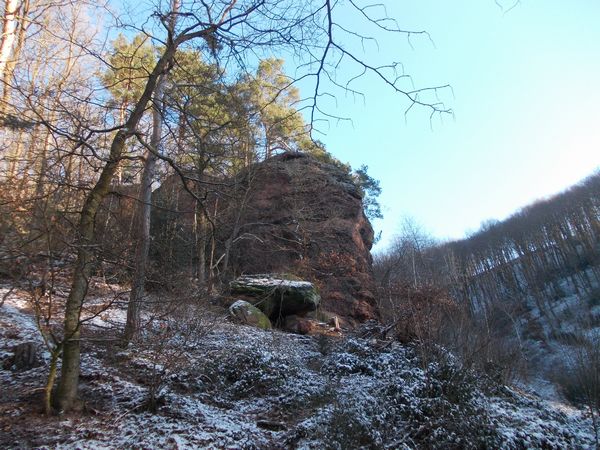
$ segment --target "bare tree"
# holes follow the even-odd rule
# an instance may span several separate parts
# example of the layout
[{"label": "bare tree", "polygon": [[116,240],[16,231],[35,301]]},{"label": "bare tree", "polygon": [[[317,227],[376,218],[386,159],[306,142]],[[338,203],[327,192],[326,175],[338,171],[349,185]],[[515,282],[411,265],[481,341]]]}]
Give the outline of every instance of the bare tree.
[{"label": "bare tree", "polygon": [[5,72],[13,51],[13,47],[16,40],[18,24],[19,24],[18,11],[21,3],[17,0],[5,0],[2,33],[0,41],[0,76],[4,77]]}]

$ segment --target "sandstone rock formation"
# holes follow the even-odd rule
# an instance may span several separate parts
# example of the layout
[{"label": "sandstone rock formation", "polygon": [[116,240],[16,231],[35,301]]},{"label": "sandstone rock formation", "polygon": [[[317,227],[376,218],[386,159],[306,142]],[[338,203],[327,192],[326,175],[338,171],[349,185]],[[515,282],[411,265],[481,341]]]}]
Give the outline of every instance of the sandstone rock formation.
[{"label": "sandstone rock formation", "polygon": [[361,192],[344,169],[319,161],[307,155],[289,153],[274,157],[251,168],[238,190],[243,201],[236,210],[236,216],[228,222],[238,226],[223,227],[222,231],[234,242],[231,246],[230,265],[235,273],[261,273],[268,272],[291,273],[315,283],[322,299],[322,309],[325,315],[335,315],[352,324],[377,317],[374,295],[370,250],[373,242],[373,230],[363,211]]},{"label": "sandstone rock formation", "polygon": [[[286,274],[310,281],[315,285],[322,300],[318,311],[319,319],[326,321],[337,315],[344,325],[353,325],[377,317],[370,250],[373,242],[373,230],[363,211],[362,195],[346,169],[304,154],[285,153],[246,168],[234,179],[208,182],[198,188],[191,183],[187,188],[196,190],[204,200],[202,206],[187,193],[176,178],[164,184],[154,195],[157,205],[155,223],[155,257],[164,258],[166,254],[172,259],[158,266],[195,266],[192,272],[204,274],[212,270],[212,275],[226,281],[242,275],[272,273]],[[198,222],[201,210],[207,211],[210,224]],[[162,236],[167,236],[171,243],[167,251]],[[203,236],[194,236],[203,226],[207,229]],[[210,259],[207,264],[202,263],[203,258]]]},{"label": "sandstone rock formation", "polygon": [[238,300],[232,304],[229,309],[230,315],[237,321],[243,324],[252,326],[263,329],[271,329],[272,325],[268,317],[259,309],[248,302],[243,300]]}]

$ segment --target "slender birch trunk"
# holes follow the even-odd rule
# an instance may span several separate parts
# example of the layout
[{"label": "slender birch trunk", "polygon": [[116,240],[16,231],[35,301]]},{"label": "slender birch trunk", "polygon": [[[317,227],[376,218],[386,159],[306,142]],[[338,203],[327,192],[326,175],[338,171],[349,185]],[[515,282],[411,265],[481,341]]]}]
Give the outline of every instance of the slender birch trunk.
[{"label": "slender birch trunk", "polygon": [[162,76],[158,82],[154,96],[153,115],[153,125],[150,146],[152,150],[148,150],[146,154],[140,189],[140,225],[137,242],[133,283],[127,310],[127,318],[124,333],[124,340],[128,342],[135,338],[139,332],[140,328],[141,307],[143,303],[145,286],[146,270],[148,262],[150,243],[150,232],[152,205],[152,185],[155,171],[156,159],[156,153],[158,153],[161,140],[163,119],[162,114],[162,100],[164,85],[167,77]]},{"label": "slender birch trunk", "polygon": [[[14,30],[12,39],[14,47],[10,53],[10,55],[6,60],[0,59],[2,79],[3,90],[2,93],[2,100],[0,104],[0,113],[5,113],[11,100],[11,80],[18,60],[24,45],[27,30],[31,22],[26,19],[29,13],[30,7],[30,0],[22,0],[20,8],[20,18],[15,17],[15,29],[18,25],[18,31]],[[7,0],[8,3],[14,0]],[[16,45],[14,43],[16,39]]]},{"label": "slender birch trunk", "polygon": [[18,22],[17,14],[20,5],[19,0],[5,0],[4,15],[3,19],[2,34],[0,38],[0,77],[4,80],[4,74],[8,63],[12,55],[13,48],[16,38],[16,33]]}]

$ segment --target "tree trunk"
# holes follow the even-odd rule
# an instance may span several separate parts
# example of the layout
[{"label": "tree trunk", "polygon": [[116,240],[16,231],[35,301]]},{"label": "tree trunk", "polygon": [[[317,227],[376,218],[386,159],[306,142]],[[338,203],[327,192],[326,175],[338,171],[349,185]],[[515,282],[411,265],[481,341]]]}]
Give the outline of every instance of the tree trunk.
[{"label": "tree trunk", "polygon": [[[135,263],[135,269],[132,289],[128,306],[126,324],[124,332],[124,341],[129,342],[139,333],[141,312],[140,308],[144,295],[145,282],[150,243],[150,232],[152,203],[152,185],[158,151],[161,139],[163,120],[163,92],[167,76],[166,74],[159,73],[155,81],[153,111],[153,125],[150,146],[146,153],[144,168],[141,182],[140,195],[142,203],[140,214],[141,225],[136,252]],[[180,5],[180,0],[171,0],[171,16],[167,25],[168,34],[172,36],[175,29],[177,15]],[[171,41],[162,58],[170,51],[173,51],[167,62],[170,63],[174,57],[177,46]]]},{"label": "tree trunk", "polygon": [[[5,0],[4,14],[2,31],[2,35],[0,41],[0,77],[4,80],[4,74],[8,63],[12,55],[13,46],[16,39],[16,32],[18,23],[17,14],[20,5],[19,0]],[[5,91],[6,86],[2,87]]]},{"label": "tree trunk", "polygon": [[162,102],[163,88],[167,77],[163,76],[158,82],[154,96],[153,115],[153,127],[150,145],[152,149],[146,152],[140,191],[140,224],[135,259],[135,268],[132,286],[127,312],[127,318],[124,333],[124,342],[129,342],[137,336],[140,328],[140,315],[144,294],[146,273],[150,244],[150,233],[152,202],[152,186],[156,162],[156,158],[161,140],[162,128]]},{"label": "tree trunk", "polygon": [[208,243],[207,221],[205,216],[206,212],[202,210],[198,211],[198,202],[196,202],[196,245],[198,261],[197,275],[198,282],[201,287],[204,288],[206,283],[206,261],[207,259],[206,250]]},{"label": "tree trunk", "polygon": [[57,366],[58,360],[60,353],[60,348],[55,348],[51,353],[51,360],[49,369],[49,373],[47,381],[44,392],[44,407],[46,415],[52,415],[52,392],[57,372]]},{"label": "tree trunk", "polygon": [[83,304],[88,288],[90,277],[93,271],[93,247],[95,235],[94,219],[102,201],[109,191],[112,180],[117,170],[125,148],[126,141],[134,134],[143,115],[147,104],[154,92],[159,78],[168,68],[173,60],[177,46],[173,41],[169,41],[166,49],[149,76],[143,93],[137,102],[124,127],[118,131],[112,142],[109,157],[103,168],[99,178],[95,185],[89,192],[86,198],[77,227],[79,242],[71,289],[66,304],[65,310],[63,346],[63,362],[61,370],[61,375],[56,396],[56,405],[59,411],[67,411],[73,409],[77,402],[80,361],[80,316]]},{"label": "tree trunk", "polygon": [[108,193],[112,179],[118,167],[128,134],[125,130],[121,130],[116,135],[111,148],[110,158],[103,170],[97,183],[87,196],[77,228],[79,235],[78,251],[71,289],[66,304],[64,324],[64,333],[63,360],[60,379],[56,396],[56,406],[59,411],[67,411],[73,409],[77,401],[80,360],[80,316],[83,304],[88,288],[93,269],[93,243],[95,235],[94,219],[101,202]]},{"label": "tree trunk", "polygon": [[[21,4],[20,19],[15,21],[15,26],[18,25],[18,33],[16,36],[16,44],[12,50],[10,57],[6,60],[2,60],[2,82],[3,86],[2,101],[0,104],[0,112],[5,113],[11,100],[11,80],[19,57],[24,45],[25,37],[28,27],[32,23],[27,17],[29,14],[30,4],[30,0],[23,0]],[[7,0],[7,5],[12,0]],[[5,25],[7,20],[5,16]],[[15,39],[13,35],[13,43]]]}]

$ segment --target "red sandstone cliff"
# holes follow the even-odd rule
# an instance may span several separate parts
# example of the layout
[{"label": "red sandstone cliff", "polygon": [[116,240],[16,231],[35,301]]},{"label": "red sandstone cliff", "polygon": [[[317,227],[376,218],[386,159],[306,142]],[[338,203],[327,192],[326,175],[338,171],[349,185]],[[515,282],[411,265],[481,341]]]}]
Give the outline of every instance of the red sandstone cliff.
[{"label": "red sandstone cliff", "polygon": [[[215,214],[216,251],[220,272],[231,277],[243,274],[268,273],[281,273],[293,275],[314,282],[322,298],[322,313],[334,315],[351,324],[377,317],[370,250],[373,242],[373,230],[363,211],[361,193],[345,170],[307,155],[286,153],[247,168],[219,193],[215,191],[207,195],[208,209]],[[187,194],[177,195],[178,210],[194,211],[194,206],[182,200]],[[183,228],[190,229],[189,219]]]},{"label": "red sandstone cliff", "polygon": [[251,168],[237,188],[237,198],[242,200],[228,223],[238,223],[236,231],[232,225],[223,227],[222,231],[234,239],[231,249],[231,266],[236,274],[274,272],[293,274],[317,283],[322,299],[322,308],[327,312],[338,315],[352,323],[376,317],[370,250],[373,242],[373,230],[363,211],[361,193],[344,170],[302,154],[284,154],[272,158]]}]

